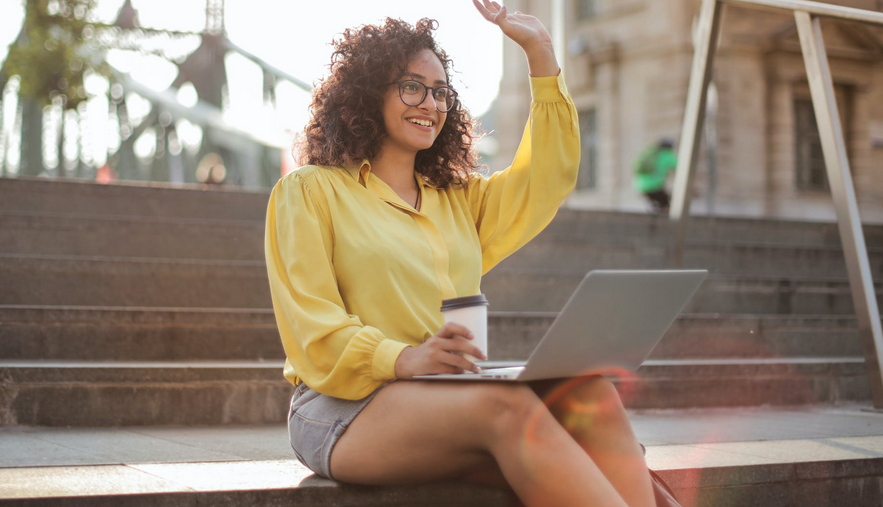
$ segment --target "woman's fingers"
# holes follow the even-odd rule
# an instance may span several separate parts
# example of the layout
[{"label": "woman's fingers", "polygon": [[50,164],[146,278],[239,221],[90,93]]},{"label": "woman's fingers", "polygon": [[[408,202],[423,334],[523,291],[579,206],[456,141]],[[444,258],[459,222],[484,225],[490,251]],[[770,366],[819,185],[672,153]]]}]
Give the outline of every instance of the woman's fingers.
[{"label": "woman's fingers", "polygon": [[503,29],[504,26],[509,24],[507,16],[507,11],[505,6],[504,6],[498,10],[494,18],[494,22]]},{"label": "woman's fingers", "polygon": [[460,324],[452,322],[448,322],[439,330],[436,336],[445,339],[439,342],[438,346],[450,352],[461,354],[468,354],[474,357],[483,359],[487,359],[486,355],[472,342],[474,335],[468,328]]},{"label": "woman's fingers", "polygon": [[464,357],[465,353],[481,359],[486,359],[484,353],[470,341],[460,337],[450,339],[445,339],[435,340],[430,345],[435,350],[431,357],[434,362],[440,363],[458,368],[459,369],[472,371],[477,373],[481,371],[476,365]]},{"label": "woman's fingers", "polygon": [[[479,358],[486,359],[482,351],[471,341],[474,337],[473,333],[466,327],[458,323],[447,322],[437,333],[418,348],[418,357],[414,367],[410,371],[415,375],[427,373],[431,374],[446,373],[461,373],[465,371],[480,372],[480,368],[464,357],[465,353]],[[412,360],[406,357],[403,362],[403,373],[410,364],[404,364]],[[408,357],[414,355],[409,353]]]},{"label": "woman's fingers", "polygon": [[485,355],[473,342],[465,340],[461,338],[457,338],[455,339],[445,340],[440,342],[438,346],[442,350],[459,355],[466,354],[482,359],[486,359]]},{"label": "woman's fingers", "polygon": [[435,359],[439,365],[446,369],[453,368],[457,374],[468,370],[476,373],[480,373],[480,368],[460,354],[450,351],[438,350]]},{"label": "woman's fingers", "polygon": [[506,22],[508,13],[505,6],[502,6],[497,2],[485,0],[473,0],[473,3],[485,19],[499,26],[501,22]]},{"label": "woman's fingers", "polygon": [[452,322],[447,322],[435,335],[441,338],[456,338],[457,336],[461,336],[467,339],[475,338],[472,332],[466,327],[460,324]]},{"label": "woman's fingers", "polygon": [[484,5],[478,0],[473,0],[473,3],[482,16],[488,21],[493,22],[494,20],[494,14],[489,9],[487,0],[484,0]]},{"label": "woman's fingers", "polygon": [[535,25],[539,23],[535,18],[517,13],[510,15],[506,6],[493,1],[485,0],[473,0],[473,3],[477,9],[486,20],[498,26],[505,35],[520,45],[528,44],[538,35]]},{"label": "woman's fingers", "polygon": [[536,41],[544,39],[542,32],[547,32],[540,22],[532,16],[525,15],[519,11],[510,14],[506,6],[490,0],[473,0],[473,3],[486,20],[498,26],[505,35],[521,46],[525,47]]}]

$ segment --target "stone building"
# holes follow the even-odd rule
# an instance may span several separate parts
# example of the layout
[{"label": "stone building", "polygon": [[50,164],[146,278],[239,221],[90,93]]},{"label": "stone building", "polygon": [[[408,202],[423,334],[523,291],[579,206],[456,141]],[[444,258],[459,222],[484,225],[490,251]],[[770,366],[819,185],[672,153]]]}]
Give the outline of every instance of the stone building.
[{"label": "stone building", "polygon": [[[726,5],[715,65],[708,120],[693,189],[692,213],[822,219],[835,217],[794,19],[790,12],[760,10]],[[632,188],[632,161],[644,147],[663,137],[679,139],[693,54],[692,34],[702,0],[564,0],[565,55],[559,55],[570,91],[579,110],[583,147],[580,180],[567,205],[572,207],[647,211],[645,199]],[[866,222],[883,222],[883,28],[826,18],[822,24],[862,218]],[[526,64],[517,46],[507,40],[504,50],[504,76],[497,108],[497,125],[519,125],[525,118],[529,94]],[[510,0],[507,9],[535,14],[551,27],[551,2],[544,0]],[[504,167],[520,139],[520,128],[496,132],[500,158],[491,166]],[[830,3],[877,11],[883,10],[883,0],[843,0]]]}]

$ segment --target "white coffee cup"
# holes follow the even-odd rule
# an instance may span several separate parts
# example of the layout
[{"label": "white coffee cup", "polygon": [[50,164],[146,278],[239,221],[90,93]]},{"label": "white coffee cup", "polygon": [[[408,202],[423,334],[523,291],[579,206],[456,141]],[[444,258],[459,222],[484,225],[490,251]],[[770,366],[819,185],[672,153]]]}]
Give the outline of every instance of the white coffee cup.
[{"label": "white coffee cup", "polygon": [[[443,300],[441,308],[444,317],[445,323],[452,322],[465,326],[473,333],[474,337],[471,341],[477,347],[487,356],[488,352],[487,327],[487,315],[488,301],[483,294]],[[469,361],[474,362],[479,359],[469,354],[462,354]]]}]

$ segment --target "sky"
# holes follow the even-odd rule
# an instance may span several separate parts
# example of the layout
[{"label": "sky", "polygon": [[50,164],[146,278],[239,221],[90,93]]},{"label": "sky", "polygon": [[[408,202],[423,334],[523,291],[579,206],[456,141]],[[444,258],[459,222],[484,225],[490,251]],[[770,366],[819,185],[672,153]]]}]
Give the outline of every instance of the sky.
[{"label": "sky", "polygon": [[[438,20],[437,40],[453,59],[455,73],[452,82],[464,103],[476,117],[485,112],[497,94],[502,73],[502,36],[497,28],[483,19],[469,0],[439,0],[432,2],[409,0],[225,0],[227,36],[236,44],[296,78],[311,84],[326,75],[332,49],[329,42],[346,28],[380,21],[389,15],[413,23],[424,16]],[[298,130],[306,123],[309,95],[293,86],[282,86],[277,90],[278,112],[273,115],[262,110],[262,77],[256,65],[237,54],[227,57],[230,104],[226,120],[250,130],[268,128]],[[205,0],[133,0],[143,26],[181,31],[201,31],[205,25]],[[165,90],[176,75],[175,67],[157,57],[150,58],[116,50],[108,56],[111,63],[155,90]],[[0,0],[0,62],[5,58],[8,44],[18,35],[24,13],[21,0]],[[123,0],[98,0],[97,16],[103,21],[112,22]]]}]

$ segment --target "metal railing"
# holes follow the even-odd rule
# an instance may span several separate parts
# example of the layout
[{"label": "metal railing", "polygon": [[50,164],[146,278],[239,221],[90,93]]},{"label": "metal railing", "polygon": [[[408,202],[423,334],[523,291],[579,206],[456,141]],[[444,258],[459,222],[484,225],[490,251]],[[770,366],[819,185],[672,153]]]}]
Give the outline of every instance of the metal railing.
[{"label": "metal railing", "polygon": [[835,208],[860,335],[864,348],[873,405],[883,410],[883,332],[863,233],[842,128],[820,23],[820,17],[829,17],[883,26],[883,13],[804,0],[703,0],[700,12],[693,63],[681,139],[680,156],[675,177],[670,218],[675,224],[674,246],[673,251],[676,265],[682,261],[690,203],[690,191],[699,149],[702,123],[705,116],[706,96],[711,77],[715,49],[720,31],[723,4],[728,3],[746,7],[791,10],[794,14],[805,64],[827,172]]}]

